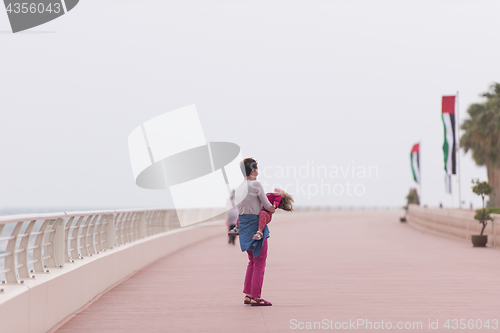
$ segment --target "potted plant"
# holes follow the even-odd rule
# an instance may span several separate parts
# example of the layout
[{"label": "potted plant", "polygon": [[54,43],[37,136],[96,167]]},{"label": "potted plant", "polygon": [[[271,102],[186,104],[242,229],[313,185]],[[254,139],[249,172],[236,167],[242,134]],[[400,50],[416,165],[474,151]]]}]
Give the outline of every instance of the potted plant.
[{"label": "potted plant", "polygon": [[472,187],[472,191],[477,195],[481,196],[483,206],[482,210],[478,210],[475,215],[474,218],[478,220],[482,227],[480,235],[471,235],[471,240],[474,247],[485,247],[487,242],[487,235],[483,235],[483,233],[487,223],[486,220],[492,220],[491,216],[486,212],[484,200],[485,196],[490,195],[493,191],[493,187],[487,182],[480,182],[479,179],[473,179],[472,182],[473,186]]},{"label": "potted plant", "polygon": [[405,215],[404,217],[400,217],[400,222],[406,222],[406,217],[408,212],[409,204],[418,204],[419,206],[420,202],[419,197],[416,189],[415,188],[411,188],[409,193],[406,198],[407,200],[407,205],[402,208],[405,209]]}]

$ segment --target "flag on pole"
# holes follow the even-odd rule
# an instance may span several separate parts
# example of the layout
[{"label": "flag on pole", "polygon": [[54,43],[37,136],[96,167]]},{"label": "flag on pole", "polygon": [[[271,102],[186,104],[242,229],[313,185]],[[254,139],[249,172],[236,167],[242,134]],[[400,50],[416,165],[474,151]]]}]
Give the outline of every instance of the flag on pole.
[{"label": "flag on pole", "polygon": [[411,158],[411,168],[412,166],[413,177],[416,183],[420,184],[420,174],[419,155],[419,142],[412,147],[412,148],[410,156]]},{"label": "flag on pole", "polygon": [[443,146],[444,158],[444,168],[446,172],[445,180],[447,193],[451,193],[451,175],[456,173],[456,156],[455,121],[455,96],[442,96],[442,119],[444,127],[444,142]]}]

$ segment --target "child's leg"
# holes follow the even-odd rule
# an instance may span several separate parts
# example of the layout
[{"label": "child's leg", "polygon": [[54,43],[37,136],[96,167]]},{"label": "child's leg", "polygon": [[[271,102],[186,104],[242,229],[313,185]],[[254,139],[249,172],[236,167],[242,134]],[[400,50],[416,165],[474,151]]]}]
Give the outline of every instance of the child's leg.
[{"label": "child's leg", "polygon": [[258,228],[261,232],[264,229],[266,224],[270,222],[271,218],[270,214],[266,211],[262,209],[259,215],[259,224]]},{"label": "child's leg", "polygon": [[264,229],[266,224],[269,223],[270,219],[270,213],[262,209],[259,215],[259,223],[258,230],[252,239],[255,240],[261,240],[263,236],[263,233],[262,233]]}]

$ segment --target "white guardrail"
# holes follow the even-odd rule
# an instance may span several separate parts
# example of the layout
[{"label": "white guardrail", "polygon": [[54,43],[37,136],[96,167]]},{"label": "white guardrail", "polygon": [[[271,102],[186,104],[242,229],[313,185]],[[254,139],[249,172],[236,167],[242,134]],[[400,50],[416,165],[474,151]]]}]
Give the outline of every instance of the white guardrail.
[{"label": "white guardrail", "polygon": [[172,209],[143,209],[96,211],[70,212],[0,216],[0,300],[0,332],[46,332],[90,301],[100,293],[149,264],[174,251],[212,236],[223,234],[226,230],[225,217],[221,215],[191,226],[180,228],[178,214],[184,215],[206,216],[209,209],[176,210]]},{"label": "white guardrail", "polygon": [[[66,263],[72,263],[76,259],[82,259],[119,246],[180,227],[175,209],[133,209],[131,210],[122,210],[66,212],[47,214],[35,214],[0,216],[0,280],[2,284],[12,284],[23,283],[27,279],[33,279],[37,273],[49,273],[49,268],[63,268]],[[200,209],[180,212],[182,214],[201,214],[209,209]]]}]

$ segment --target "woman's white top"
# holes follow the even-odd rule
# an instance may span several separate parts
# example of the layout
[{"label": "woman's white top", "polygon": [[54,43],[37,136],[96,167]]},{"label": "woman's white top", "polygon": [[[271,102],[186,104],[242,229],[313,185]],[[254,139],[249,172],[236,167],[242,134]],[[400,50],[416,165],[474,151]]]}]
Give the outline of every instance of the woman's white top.
[{"label": "woman's white top", "polygon": [[263,207],[267,210],[271,209],[272,205],[267,198],[266,194],[261,183],[257,181],[244,180],[236,189],[235,192],[235,199],[238,204],[238,211],[240,215],[247,214],[252,214],[259,215]]}]

